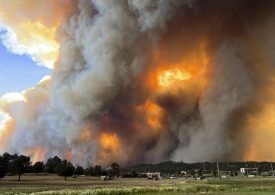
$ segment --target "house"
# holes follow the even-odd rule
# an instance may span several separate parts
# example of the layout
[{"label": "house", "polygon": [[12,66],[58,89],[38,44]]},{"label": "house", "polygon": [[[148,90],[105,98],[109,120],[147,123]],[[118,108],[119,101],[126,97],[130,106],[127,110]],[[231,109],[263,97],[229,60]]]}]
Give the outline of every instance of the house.
[{"label": "house", "polygon": [[245,175],[257,175],[258,171],[258,168],[240,168],[240,172]]}]

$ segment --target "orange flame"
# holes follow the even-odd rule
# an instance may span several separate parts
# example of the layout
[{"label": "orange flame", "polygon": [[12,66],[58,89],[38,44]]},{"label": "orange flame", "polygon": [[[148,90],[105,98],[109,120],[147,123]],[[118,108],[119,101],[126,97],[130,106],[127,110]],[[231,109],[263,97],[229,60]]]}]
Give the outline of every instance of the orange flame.
[{"label": "orange flame", "polygon": [[138,111],[145,115],[146,121],[149,127],[153,130],[157,132],[158,131],[162,128],[162,124],[161,123],[163,119],[164,113],[165,113],[163,109],[154,102],[150,100],[147,100],[144,104],[137,107],[137,111]]},{"label": "orange flame", "polygon": [[80,136],[81,141],[88,142],[90,139],[91,141],[91,136],[92,136],[90,128],[87,127],[83,129]]},{"label": "orange flame", "polygon": [[164,72],[159,75],[158,76],[159,85],[168,87],[169,86],[174,83],[178,81],[185,81],[190,79],[191,77],[191,75],[187,72],[183,70],[178,69],[180,68],[174,68],[176,69],[171,69]]},{"label": "orange flame", "polygon": [[72,160],[73,156],[72,151],[71,150],[67,150],[65,154],[67,160],[70,161]]},{"label": "orange flame", "polygon": [[104,165],[108,165],[105,163],[110,163],[116,161],[122,162],[124,161],[126,157],[124,152],[122,149],[122,147],[121,142],[116,133],[102,133],[99,137],[99,143],[100,149],[98,155],[97,163]]},{"label": "orange flame", "polygon": [[168,91],[174,94],[181,90],[190,90],[198,96],[202,96],[208,84],[210,69],[209,64],[208,66],[209,61],[205,49],[206,42],[202,41],[194,51],[179,59],[176,61],[170,61],[161,53],[167,53],[167,56],[169,56],[169,52],[162,48],[154,52],[154,57],[152,65],[148,70],[147,74],[144,80],[146,85],[152,90],[156,93],[168,92]]},{"label": "orange flame", "polygon": [[262,109],[263,110],[254,115],[249,117],[247,126],[245,127],[247,128],[246,135],[244,135],[245,138],[248,143],[245,153],[244,158],[244,160],[264,160],[269,161],[274,160],[275,152],[275,151],[271,149],[273,148],[275,141],[275,105],[272,101],[272,103],[266,103],[263,105],[261,105]]},{"label": "orange flame", "polygon": [[111,153],[119,151],[121,148],[119,140],[116,134],[115,133],[111,134],[103,133],[100,138],[100,145],[103,150],[111,152]]},{"label": "orange flame", "polygon": [[33,162],[41,161],[45,159],[46,149],[41,147],[35,147],[37,148],[33,148],[27,149],[27,152],[26,153],[30,156],[31,156]]}]

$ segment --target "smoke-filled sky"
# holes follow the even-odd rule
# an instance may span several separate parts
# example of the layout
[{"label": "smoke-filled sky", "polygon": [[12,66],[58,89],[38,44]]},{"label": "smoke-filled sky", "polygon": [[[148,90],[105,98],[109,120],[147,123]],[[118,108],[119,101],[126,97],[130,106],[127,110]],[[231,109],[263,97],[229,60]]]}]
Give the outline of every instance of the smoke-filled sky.
[{"label": "smoke-filled sky", "polygon": [[[30,155],[33,161],[42,160],[55,154],[79,164],[86,166],[98,163],[104,165],[115,161],[125,165],[142,162],[158,162],[168,160],[184,161],[188,162],[207,161],[275,160],[274,144],[275,140],[275,24],[275,1],[241,0],[147,0],[21,0],[0,0],[0,27],[6,30],[2,37],[2,44],[13,54],[29,56],[36,65],[48,68],[50,75],[42,78],[43,72],[41,68],[32,78],[40,77],[33,86],[19,92],[4,94],[0,99],[0,106],[4,120],[0,134],[0,151],[16,152]],[[14,67],[13,72],[18,75],[18,83],[24,72]]]}]

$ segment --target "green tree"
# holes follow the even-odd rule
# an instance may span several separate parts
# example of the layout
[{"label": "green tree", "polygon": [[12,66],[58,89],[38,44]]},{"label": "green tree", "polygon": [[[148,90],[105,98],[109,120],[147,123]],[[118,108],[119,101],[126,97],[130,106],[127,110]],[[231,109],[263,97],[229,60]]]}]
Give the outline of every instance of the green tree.
[{"label": "green tree", "polygon": [[10,154],[6,152],[6,153],[3,154],[2,157],[5,162],[9,162],[11,159],[12,161],[13,155]]},{"label": "green tree", "polygon": [[120,167],[118,163],[112,163],[111,165],[113,176],[117,176],[118,177],[120,173]]},{"label": "green tree", "polygon": [[131,175],[132,178],[136,178],[138,175],[136,171],[134,169],[131,174]]},{"label": "green tree", "polygon": [[18,181],[20,181],[21,177],[21,175],[27,171],[30,167],[30,157],[28,157],[23,155],[17,156],[16,154],[12,156],[14,157],[13,158],[10,165],[10,171],[13,173],[18,174]]},{"label": "green tree", "polygon": [[0,178],[6,177],[5,176],[8,171],[8,169],[9,161],[4,158],[5,157],[0,156]]},{"label": "green tree", "polygon": [[56,165],[54,169],[54,173],[55,173],[59,174],[61,170],[61,169],[63,166],[63,161],[60,162]]},{"label": "green tree", "polygon": [[44,168],[44,163],[39,161],[35,163],[32,167],[32,171],[37,174],[38,173],[39,173],[43,172]]},{"label": "green tree", "polygon": [[96,165],[94,168],[94,175],[97,176],[101,176],[101,174],[102,170],[100,165]]},{"label": "green tree", "polygon": [[75,170],[75,174],[79,176],[79,175],[83,175],[84,174],[84,170],[82,166],[77,166]]},{"label": "green tree", "polygon": [[71,162],[66,161],[68,160],[64,160],[61,162],[61,166],[59,172],[59,176],[63,176],[65,181],[66,180],[68,179],[66,178],[72,176],[75,171],[75,169]]},{"label": "green tree", "polygon": [[85,171],[84,171],[86,176],[89,176],[87,175],[92,176],[94,175],[94,171],[93,167],[88,167],[90,168],[86,168]]},{"label": "green tree", "polygon": [[58,173],[58,171],[56,169],[57,165],[62,161],[59,157],[55,156],[54,158],[49,158],[46,163],[45,166],[45,171],[47,172],[54,173]]}]

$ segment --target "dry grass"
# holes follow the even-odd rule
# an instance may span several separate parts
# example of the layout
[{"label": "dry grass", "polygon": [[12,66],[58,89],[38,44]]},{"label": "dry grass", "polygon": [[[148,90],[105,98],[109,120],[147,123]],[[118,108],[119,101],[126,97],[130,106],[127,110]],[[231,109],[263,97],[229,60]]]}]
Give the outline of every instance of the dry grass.
[{"label": "dry grass", "polygon": [[91,194],[95,195],[112,194],[144,194],[148,195],[165,194],[181,194],[185,193],[190,194],[202,193],[207,194],[237,194],[241,195],[248,194],[275,194],[275,178],[234,178],[222,180],[209,180],[199,181],[179,179],[172,180],[170,179],[165,179],[157,181],[139,178],[135,179],[119,179],[108,181],[102,181],[98,178],[94,177],[88,177],[68,178],[66,182],[62,177],[54,175],[36,175],[26,174],[22,176],[22,181],[18,182],[16,176],[8,176],[0,180],[0,194],[80,194]]},{"label": "dry grass", "polygon": [[119,189],[125,187],[149,187],[172,186],[176,186],[185,183],[184,179],[180,181],[178,180],[161,180],[157,181],[140,178],[134,179],[119,179],[107,181],[102,181],[97,177],[81,176],[76,178],[67,178],[67,181],[64,181],[64,178],[56,175],[40,175],[26,174],[21,177],[21,181],[17,181],[17,176],[7,176],[0,180],[0,194],[7,193],[7,194],[11,193],[25,193],[51,191],[56,191],[63,190],[67,191],[97,189]]}]

